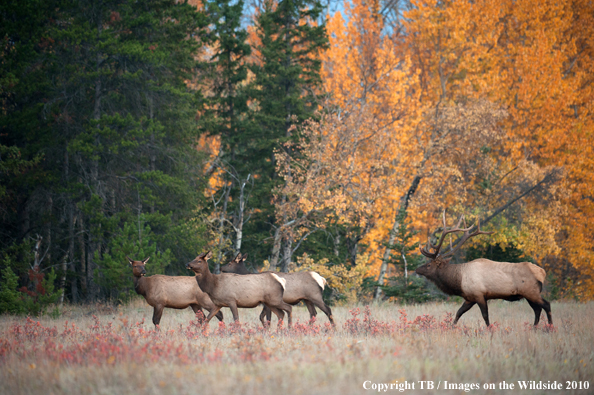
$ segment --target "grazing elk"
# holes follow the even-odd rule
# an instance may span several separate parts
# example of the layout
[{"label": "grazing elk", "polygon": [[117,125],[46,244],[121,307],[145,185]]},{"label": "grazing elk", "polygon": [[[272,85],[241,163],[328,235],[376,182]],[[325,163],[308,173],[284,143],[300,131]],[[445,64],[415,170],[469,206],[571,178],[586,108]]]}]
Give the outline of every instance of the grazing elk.
[{"label": "grazing elk", "polygon": [[[416,269],[416,273],[424,276],[433,282],[446,294],[461,296],[466,300],[457,313],[454,321],[455,325],[462,315],[477,303],[480,307],[485,323],[489,326],[489,321],[487,301],[491,299],[503,299],[509,301],[517,301],[525,298],[535,313],[535,319],[534,326],[538,325],[542,309],[546,312],[549,324],[553,324],[549,302],[542,298],[541,293],[546,274],[543,269],[529,262],[514,263],[502,262],[496,262],[482,258],[461,264],[450,264],[450,257],[459,249],[462,244],[470,238],[480,234],[492,234],[493,232],[480,232],[480,221],[476,231],[470,233],[474,225],[464,229],[459,229],[464,217],[460,217],[457,225],[450,229],[446,229],[445,210],[443,216],[443,229],[438,245],[433,245],[429,240],[426,247],[420,249],[422,254],[431,260]],[[444,254],[440,254],[440,250],[446,235],[455,232],[464,232],[459,242]]]},{"label": "grazing elk", "polygon": [[[294,306],[302,300],[305,304],[312,318],[317,315],[315,306],[321,309],[328,317],[332,325],[335,326],[331,310],[323,301],[322,293],[326,284],[326,280],[316,272],[312,271],[305,272],[286,273],[278,272],[273,273],[286,280],[286,285],[283,297],[284,302]],[[246,274],[252,274],[245,266],[244,262],[247,258],[247,254],[242,255],[240,252],[231,262],[221,267],[221,271],[225,273]],[[260,317],[265,317],[269,322],[271,317],[271,312],[265,305]]]},{"label": "grazing elk", "polygon": [[[152,320],[155,326],[159,325],[164,308],[184,309],[190,306],[195,314],[204,308],[211,312],[216,308],[207,294],[200,289],[194,277],[186,276],[174,276],[156,275],[145,277],[146,272],[145,266],[150,258],[140,261],[136,261],[126,257],[133,269],[134,290],[145,298],[148,304],[154,308],[154,311]],[[221,322],[223,319],[223,314],[217,311],[217,317]]]},{"label": "grazing elk", "polygon": [[[281,321],[284,317],[284,311],[288,316],[288,323],[290,328],[292,321],[292,307],[283,301],[283,295],[286,281],[273,273],[264,273],[245,276],[228,273],[215,274],[211,273],[207,262],[212,256],[212,252],[200,254],[197,258],[187,264],[187,267],[196,273],[196,280],[203,291],[208,294],[216,307],[208,316],[205,323],[206,326],[211,318],[223,307],[230,307],[235,322],[239,321],[238,308],[254,308],[261,303],[268,307]],[[266,322],[261,318],[262,323],[266,326]]]}]

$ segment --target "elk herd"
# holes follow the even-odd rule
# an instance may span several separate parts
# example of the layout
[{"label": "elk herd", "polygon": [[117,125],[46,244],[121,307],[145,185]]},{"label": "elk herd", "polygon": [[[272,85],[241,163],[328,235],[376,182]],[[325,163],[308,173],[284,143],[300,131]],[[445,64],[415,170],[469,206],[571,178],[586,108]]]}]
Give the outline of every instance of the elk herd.
[{"label": "elk herd", "polygon": [[[207,325],[215,315],[219,321],[223,320],[222,307],[230,308],[235,323],[239,320],[238,308],[253,308],[263,305],[260,320],[265,327],[269,324],[273,312],[281,322],[287,313],[289,328],[292,322],[292,306],[304,301],[311,318],[316,316],[316,306],[326,314],[331,324],[335,325],[331,309],[323,300],[323,292],[327,281],[315,271],[289,273],[273,272],[251,273],[244,265],[247,255],[239,253],[232,261],[221,267],[221,274],[215,274],[210,271],[208,261],[212,256],[211,251],[199,255],[185,266],[195,273],[195,277],[158,275],[146,276],[145,266],[149,258],[139,261],[127,258],[132,268],[135,291],[144,297],[148,304],[153,307],[153,323],[158,328],[164,308],[183,309],[191,307],[195,314],[203,308],[209,312],[203,325]],[[461,296],[465,301],[456,314],[453,324],[457,323],[461,316],[477,303],[486,325],[490,325],[487,302],[491,299],[502,299],[508,301],[526,300],[535,313],[534,326],[538,325],[542,310],[546,312],[548,323],[552,326],[550,303],[540,296],[546,273],[541,267],[528,262],[513,263],[497,262],[482,258],[459,264],[450,263],[452,256],[467,240],[477,235],[494,233],[480,231],[480,225],[460,228],[465,219],[462,215],[454,227],[447,228],[444,210],[440,239],[435,245],[429,239],[425,247],[420,248],[421,254],[428,258],[427,262],[416,269],[416,273],[430,279],[444,294]],[[440,251],[447,235],[450,235],[450,248],[445,252]],[[462,231],[462,236],[452,245],[451,235]]]}]

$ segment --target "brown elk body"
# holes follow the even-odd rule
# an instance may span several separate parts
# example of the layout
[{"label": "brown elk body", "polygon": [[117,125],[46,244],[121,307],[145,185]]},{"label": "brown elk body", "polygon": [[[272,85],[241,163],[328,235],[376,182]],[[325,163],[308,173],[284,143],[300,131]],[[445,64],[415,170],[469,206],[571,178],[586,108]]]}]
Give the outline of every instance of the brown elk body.
[{"label": "brown elk body", "polygon": [[[525,298],[535,313],[534,326],[539,324],[542,308],[546,313],[549,324],[553,324],[549,302],[542,298],[541,293],[546,274],[543,269],[529,262],[514,263],[504,262],[496,262],[483,258],[460,264],[451,264],[449,257],[468,239],[479,234],[489,234],[493,232],[480,232],[480,225],[475,232],[469,233],[473,226],[465,229],[458,228],[464,218],[461,217],[457,225],[453,228],[446,230],[444,213],[444,227],[440,241],[437,246],[422,248],[420,252],[431,260],[416,269],[416,273],[424,276],[433,282],[446,294],[461,296],[465,301],[457,313],[454,321],[455,325],[462,315],[477,303],[480,308],[486,325],[490,326],[489,319],[487,301],[491,299],[501,299],[509,301],[517,301]],[[464,234],[456,247],[441,255],[439,251],[446,234],[463,230]],[[429,252],[432,247],[434,252]]]},{"label": "brown elk body", "polygon": [[[301,301],[305,304],[312,318],[317,315],[316,306],[322,310],[328,317],[332,325],[335,325],[330,307],[324,303],[322,294],[327,281],[315,271],[307,271],[305,272],[286,273],[278,272],[273,273],[286,280],[285,290],[283,296],[283,301],[291,305],[295,305]],[[225,273],[232,273],[244,275],[249,275],[253,274],[245,267],[245,261],[247,254],[242,255],[241,252],[229,263],[221,267],[221,271]],[[271,317],[271,312],[265,305],[261,315],[261,320],[265,317],[269,322]]]},{"label": "brown elk body", "polygon": [[[230,307],[235,322],[239,321],[238,308],[253,308],[263,304],[269,308],[281,321],[284,317],[284,311],[288,316],[288,323],[291,327],[292,319],[292,307],[283,301],[283,295],[286,281],[273,273],[263,273],[246,276],[228,273],[214,274],[210,272],[207,261],[212,256],[211,252],[201,254],[186,266],[196,273],[196,280],[201,289],[209,295],[216,308],[210,312],[205,324],[223,307]],[[266,324],[261,317],[262,323]]]},{"label": "brown elk body", "polygon": [[[144,297],[148,304],[154,308],[153,316],[152,320],[155,326],[159,325],[163,312],[164,308],[183,309],[191,307],[195,314],[203,308],[211,312],[216,308],[206,293],[202,292],[197,283],[195,277],[185,276],[176,276],[156,275],[145,277],[146,271],[145,266],[149,258],[142,261],[137,261],[127,258],[132,266],[133,272],[134,288],[136,292]],[[221,321],[224,319],[222,313],[218,312],[216,316]]]}]

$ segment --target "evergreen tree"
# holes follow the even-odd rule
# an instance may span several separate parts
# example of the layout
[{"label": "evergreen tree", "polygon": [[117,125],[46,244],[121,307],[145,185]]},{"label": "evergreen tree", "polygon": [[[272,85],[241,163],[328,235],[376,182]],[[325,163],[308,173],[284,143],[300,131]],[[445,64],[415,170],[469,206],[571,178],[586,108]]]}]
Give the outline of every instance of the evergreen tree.
[{"label": "evergreen tree", "polygon": [[[22,13],[3,4],[2,19],[13,18],[17,22],[1,25],[13,60],[10,67],[12,85],[9,92],[2,87],[3,111],[0,115],[1,145],[19,148],[24,160],[30,161],[43,155],[37,165],[13,178],[8,188],[12,193],[0,227],[6,230],[3,249],[22,244],[33,232],[43,235],[43,249],[47,251],[43,265],[59,267],[60,286],[65,286],[72,300],[105,297],[107,287],[98,287],[106,266],[97,266],[115,248],[110,242],[113,236],[122,233],[128,223],[142,214],[152,230],[156,248],[161,251],[171,248],[172,257],[186,263],[204,246],[204,226],[196,220],[198,207],[204,205],[202,177],[199,172],[200,158],[194,147],[197,138],[194,93],[186,83],[194,73],[205,36],[206,16],[189,4],[172,0],[151,0],[140,2],[131,0],[39,1],[25,0],[17,5],[33,12],[35,24],[30,33],[18,23]],[[177,264],[170,268],[175,273],[185,271]],[[21,282],[28,281],[23,273],[17,273]]]},{"label": "evergreen tree", "polygon": [[135,293],[132,278],[131,266],[121,263],[127,261],[126,257],[142,260],[150,257],[151,261],[147,268],[147,275],[163,274],[166,267],[171,264],[171,251],[168,249],[164,251],[158,251],[150,226],[146,225],[144,215],[134,220],[125,223],[122,228],[109,239],[106,251],[101,257],[97,257],[98,267],[95,274],[100,286],[105,287],[104,292],[111,300],[127,301]]},{"label": "evergreen tree", "polygon": [[249,127],[249,122],[247,118],[248,100],[247,92],[243,85],[247,78],[247,69],[246,59],[251,53],[251,48],[246,42],[247,32],[241,28],[241,20],[244,2],[240,0],[233,4],[227,0],[214,0],[206,3],[206,12],[209,17],[210,26],[211,42],[214,48],[214,54],[205,64],[206,69],[207,67],[211,94],[203,100],[203,114],[200,125],[203,132],[221,137],[221,149],[219,157],[234,164],[239,171],[243,170],[238,156],[244,136],[242,136]]},{"label": "evergreen tree", "polygon": [[[201,132],[220,137],[220,151],[209,171],[208,176],[218,170],[223,181],[221,188],[217,193],[218,197],[216,207],[210,207],[217,219],[214,233],[216,238],[215,257],[215,270],[217,273],[223,254],[229,245],[233,245],[233,250],[238,252],[241,246],[243,224],[245,220],[246,203],[245,184],[250,178],[250,159],[246,154],[244,139],[253,122],[249,119],[248,102],[249,96],[245,88],[248,72],[246,61],[251,52],[251,48],[247,42],[247,32],[241,28],[241,20],[244,2],[240,0],[234,4],[227,0],[216,0],[206,3],[206,12],[209,17],[211,38],[214,54],[204,65],[207,70],[209,95],[203,99],[203,114],[200,122]],[[234,244],[228,241],[234,234],[235,238]],[[232,223],[232,229],[227,225]]]},{"label": "evergreen tree", "polygon": [[411,221],[407,217],[406,209],[401,209],[396,218],[399,224],[393,245],[387,246],[392,250],[390,263],[394,265],[397,271],[394,276],[388,278],[388,285],[379,286],[386,297],[395,297],[402,301],[409,303],[412,302],[418,303],[426,301],[430,299],[425,280],[416,276],[410,276],[417,267],[423,264],[423,257],[417,254],[410,254],[414,251],[418,250],[419,242],[412,243],[412,238],[419,232],[410,229],[410,225]]},{"label": "evergreen tree", "polygon": [[[251,165],[258,178],[255,186],[252,200],[259,211],[249,225],[250,233],[255,239],[250,245],[255,246],[270,236],[270,225],[275,223],[272,192],[280,181],[276,176],[276,167],[274,151],[281,148],[285,142],[292,141],[292,125],[299,125],[305,120],[315,116],[320,84],[319,72],[321,64],[318,53],[327,46],[327,40],[325,24],[319,20],[322,9],[320,2],[316,0],[282,0],[278,2],[266,1],[262,12],[256,19],[256,31],[261,44],[256,47],[260,62],[251,67],[255,76],[251,91],[257,106],[254,115],[255,128],[250,130],[245,139]],[[272,267],[274,268],[278,253],[279,238],[284,236],[278,232],[280,224],[276,223],[276,229],[272,252]],[[270,253],[269,248],[254,252],[256,256],[262,258]],[[285,242],[290,244],[291,240],[285,238]]]}]

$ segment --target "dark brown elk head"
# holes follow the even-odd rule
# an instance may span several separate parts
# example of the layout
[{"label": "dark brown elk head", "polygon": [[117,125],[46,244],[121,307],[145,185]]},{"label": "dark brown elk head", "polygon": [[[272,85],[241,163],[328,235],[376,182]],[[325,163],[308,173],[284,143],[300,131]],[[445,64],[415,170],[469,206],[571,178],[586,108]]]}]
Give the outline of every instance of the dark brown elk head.
[{"label": "dark brown elk head", "polygon": [[[430,279],[435,279],[438,272],[450,263],[451,258],[460,247],[470,238],[482,234],[492,234],[495,232],[484,232],[480,230],[480,220],[478,223],[476,230],[472,232],[471,231],[475,226],[473,225],[467,228],[460,228],[462,222],[466,226],[464,216],[461,216],[457,224],[453,227],[448,229],[446,225],[445,210],[443,211],[443,227],[440,239],[436,245],[432,245],[430,237],[425,247],[420,247],[421,254],[430,259],[427,263],[417,268],[415,272]],[[456,232],[464,232],[460,239],[457,241],[455,246],[452,245],[450,239],[450,249],[444,253],[441,253],[441,248],[447,235]]]},{"label": "dark brown elk head", "polygon": [[186,268],[191,270],[195,272],[198,279],[210,272],[209,266],[207,261],[212,257],[212,252],[210,251],[206,253],[202,253],[196,257],[193,261],[189,262],[186,266]]},{"label": "dark brown elk head", "polygon": [[249,270],[245,266],[244,262],[247,258],[248,254],[243,255],[240,253],[231,261],[225,265],[221,266],[221,272],[226,273],[246,274],[250,274]]},{"label": "dark brown elk head", "polygon": [[145,276],[146,272],[145,267],[146,264],[150,258],[150,257],[147,258],[142,261],[136,261],[126,257],[132,267],[133,271],[133,275],[136,277],[141,277]]}]

